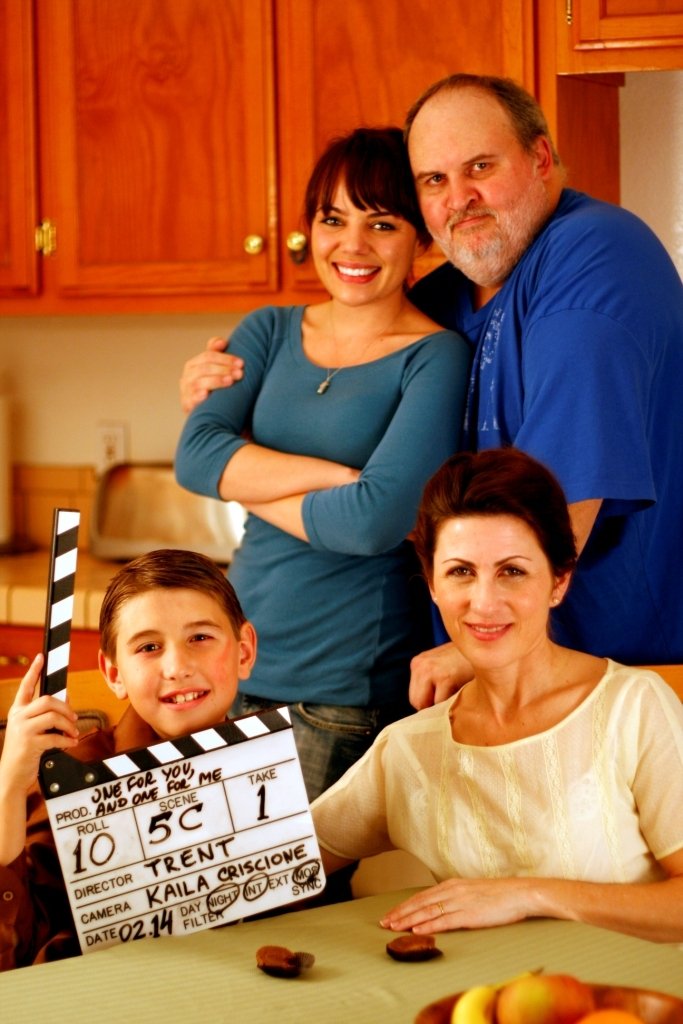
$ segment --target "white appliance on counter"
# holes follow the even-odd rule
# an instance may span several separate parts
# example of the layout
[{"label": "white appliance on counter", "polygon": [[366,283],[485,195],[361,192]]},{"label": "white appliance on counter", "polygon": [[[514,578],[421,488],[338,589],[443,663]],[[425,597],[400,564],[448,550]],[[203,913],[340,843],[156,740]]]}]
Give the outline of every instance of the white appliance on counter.
[{"label": "white appliance on counter", "polygon": [[160,548],[185,548],[201,552],[219,563],[227,564],[241,541],[244,530],[245,510],[236,502],[224,502],[188,492],[177,484],[172,464],[164,463],[122,463],[112,467],[100,478],[91,517],[89,543],[92,555],[105,559],[128,560],[148,551]]}]

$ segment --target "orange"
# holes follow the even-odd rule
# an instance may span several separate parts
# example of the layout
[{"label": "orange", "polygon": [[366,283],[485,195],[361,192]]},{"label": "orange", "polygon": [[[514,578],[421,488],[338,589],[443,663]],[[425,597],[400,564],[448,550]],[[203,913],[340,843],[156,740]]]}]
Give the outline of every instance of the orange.
[{"label": "orange", "polygon": [[605,1008],[594,1011],[580,1019],[576,1024],[644,1024],[642,1018],[638,1017],[631,1013],[624,1010],[611,1008]]}]

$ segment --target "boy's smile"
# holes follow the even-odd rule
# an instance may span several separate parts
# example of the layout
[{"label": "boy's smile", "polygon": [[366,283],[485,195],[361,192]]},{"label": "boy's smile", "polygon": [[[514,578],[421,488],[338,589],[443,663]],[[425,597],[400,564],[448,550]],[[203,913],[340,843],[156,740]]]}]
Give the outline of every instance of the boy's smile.
[{"label": "boy's smile", "polygon": [[116,662],[112,662],[100,652],[100,666],[112,690],[122,699],[127,697],[135,710],[162,738],[172,738],[213,725],[225,719],[234,699],[239,679],[247,678],[255,659],[256,641],[253,629],[249,623],[242,625],[238,639],[229,618],[216,600],[206,593],[185,588],[171,589],[159,588],[136,595],[122,604],[117,615]]}]

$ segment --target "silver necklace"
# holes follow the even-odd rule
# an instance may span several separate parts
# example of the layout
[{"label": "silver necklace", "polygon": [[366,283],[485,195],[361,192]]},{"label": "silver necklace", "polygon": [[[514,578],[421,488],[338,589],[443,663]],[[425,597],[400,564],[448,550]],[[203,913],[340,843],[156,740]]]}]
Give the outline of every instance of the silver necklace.
[{"label": "silver necklace", "polygon": [[[364,348],[361,354],[361,358],[366,356],[373,344],[387,336],[398,319],[402,310],[402,305],[399,311],[390,323],[381,333],[370,339]],[[317,395],[324,395],[328,390],[332,380],[339,372],[347,367],[341,366],[334,369],[327,368],[325,379],[320,383],[316,389]],[[330,332],[335,343],[335,349],[337,345],[336,333],[334,329],[333,315],[330,311]]]},{"label": "silver necklace", "polygon": [[334,377],[344,367],[339,367],[333,370],[328,369],[326,372],[326,377],[319,385],[316,390],[317,395],[324,395],[330,386],[331,381]]}]

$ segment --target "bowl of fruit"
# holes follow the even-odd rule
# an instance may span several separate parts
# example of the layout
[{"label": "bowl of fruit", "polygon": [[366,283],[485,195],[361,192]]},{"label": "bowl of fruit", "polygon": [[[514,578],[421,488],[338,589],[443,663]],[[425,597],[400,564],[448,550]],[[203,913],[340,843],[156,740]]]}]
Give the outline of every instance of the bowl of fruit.
[{"label": "bowl of fruit", "polygon": [[503,983],[475,986],[463,992],[447,996],[423,1008],[415,1019],[415,1024],[683,1024],[683,1000],[671,995],[644,989],[588,983],[566,974],[545,974],[538,971],[527,973]]}]

